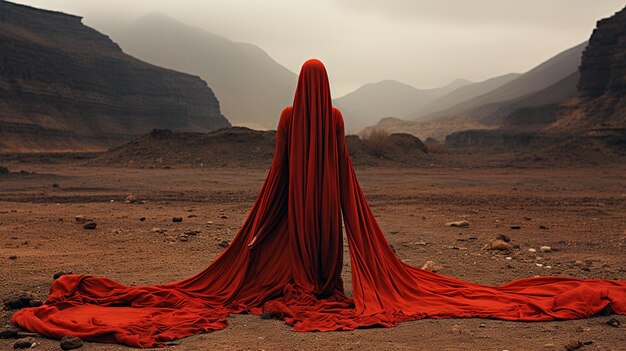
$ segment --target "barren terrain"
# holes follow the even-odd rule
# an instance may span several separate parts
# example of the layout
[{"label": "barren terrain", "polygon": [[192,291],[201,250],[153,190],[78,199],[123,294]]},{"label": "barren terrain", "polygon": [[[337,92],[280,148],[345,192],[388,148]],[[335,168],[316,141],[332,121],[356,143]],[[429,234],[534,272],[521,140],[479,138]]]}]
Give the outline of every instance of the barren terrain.
[{"label": "barren terrain", "polygon": [[[268,168],[140,168],[102,167],[73,158],[52,162],[25,158],[23,162],[6,158],[2,164],[13,172],[0,176],[0,299],[24,291],[45,299],[54,273],[59,271],[107,276],[126,284],[166,283],[184,278],[204,269],[222,250],[221,241],[230,241],[245,218],[266,175]],[[418,267],[430,260],[442,266],[439,273],[483,284],[501,284],[514,279],[539,275],[563,275],[584,278],[626,279],[626,166],[614,164],[608,166],[549,168],[484,167],[358,168],[357,173],[373,211],[399,258]],[[626,350],[626,316],[599,316],[585,320],[525,323],[478,319],[425,320],[403,323],[392,329],[374,328],[348,332],[298,333],[279,320],[261,320],[258,316],[238,315],[229,318],[230,326],[223,330],[182,339],[174,350],[248,350],[303,349],[375,350],[386,349],[413,350],[563,350],[567,344],[578,341],[590,343],[580,350]],[[510,253],[487,250],[483,247],[501,234],[508,236],[517,248]],[[58,341],[36,337],[36,350],[59,350]],[[84,350],[129,350],[119,345],[85,343]],[[97,222],[96,230],[87,230],[74,219],[79,214]],[[0,310],[0,324],[8,326],[13,311]],[[462,220],[470,222],[467,228],[448,227],[444,223]],[[14,340],[0,338],[0,350],[12,349]],[[347,264],[343,275],[348,288],[352,285]],[[623,326],[614,328],[605,323],[615,317]],[[138,199],[135,203],[123,203],[130,193]],[[551,246],[551,252],[540,252],[540,246]],[[181,224],[171,221],[174,216],[183,217]],[[184,235],[191,230],[200,231],[198,235]]]}]

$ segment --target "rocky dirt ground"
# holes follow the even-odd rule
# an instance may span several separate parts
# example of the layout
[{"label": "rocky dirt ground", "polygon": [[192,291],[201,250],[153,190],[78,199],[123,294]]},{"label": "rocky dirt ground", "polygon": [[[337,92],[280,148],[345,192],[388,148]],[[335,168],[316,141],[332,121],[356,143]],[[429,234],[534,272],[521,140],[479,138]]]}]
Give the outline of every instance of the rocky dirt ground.
[{"label": "rocky dirt ground", "polygon": [[[30,162],[8,161],[4,163],[13,173],[0,175],[0,299],[22,292],[29,292],[44,300],[54,274],[60,271],[107,276],[126,284],[151,284],[179,280],[202,270],[223,250],[224,241],[230,241],[246,216],[267,172],[266,168],[193,168],[149,169],[88,166],[74,160],[50,163]],[[482,167],[388,168],[358,168],[357,172],[369,202],[382,228],[401,259],[417,267],[433,260],[440,273],[484,284],[501,284],[517,278],[541,275],[563,275],[584,278],[626,279],[626,166],[613,165],[605,167],[548,168]],[[388,349],[411,350],[562,350],[573,343],[582,342],[581,350],[626,350],[626,316],[599,316],[583,320],[530,323],[477,319],[425,320],[404,323],[392,329],[374,328],[348,332],[296,333],[279,320],[261,320],[258,316],[238,315],[229,318],[230,326],[223,330],[182,339],[172,348],[176,350],[261,350],[296,349],[373,350]],[[512,251],[485,250],[500,234],[509,237]],[[35,337],[36,350],[60,350],[58,341]],[[85,343],[83,350],[129,350],[119,345]],[[90,231],[75,220],[76,216],[84,216],[98,225]],[[8,326],[13,311],[0,310],[0,327]],[[0,350],[12,349],[14,340],[0,338]],[[468,221],[468,227],[445,226],[450,221]],[[344,269],[345,286],[350,287],[349,266]],[[614,317],[622,326],[614,327],[606,323]],[[138,200],[133,203],[123,203],[130,193]],[[182,222],[174,223],[172,217],[182,217]],[[541,246],[549,246],[551,251],[541,252]]]}]

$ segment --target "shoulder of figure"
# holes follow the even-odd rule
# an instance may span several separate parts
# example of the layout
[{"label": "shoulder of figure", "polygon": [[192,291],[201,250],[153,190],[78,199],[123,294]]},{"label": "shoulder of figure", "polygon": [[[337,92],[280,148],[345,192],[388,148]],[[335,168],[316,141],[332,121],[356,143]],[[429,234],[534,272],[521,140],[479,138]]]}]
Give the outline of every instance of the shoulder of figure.
[{"label": "shoulder of figure", "polygon": [[344,126],[344,122],[342,114],[340,110],[334,107],[332,109],[333,119],[338,127],[343,128]]},{"label": "shoulder of figure", "polygon": [[285,130],[288,126],[290,123],[292,115],[292,106],[286,106],[282,111],[280,117],[279,123],[277,129],[278,130]]}]

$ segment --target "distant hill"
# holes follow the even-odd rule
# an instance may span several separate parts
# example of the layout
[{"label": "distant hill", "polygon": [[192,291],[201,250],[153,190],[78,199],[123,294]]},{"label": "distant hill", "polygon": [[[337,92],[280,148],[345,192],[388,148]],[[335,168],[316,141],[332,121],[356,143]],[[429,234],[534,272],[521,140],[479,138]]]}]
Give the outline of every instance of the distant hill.
[{"label": "distant hill", "polygon": [[198,75],[208,83],[214,91],[220,103],[223,114],[235,125],[242,125],[258,129],[275,129],[280,113],[284,107],[292,104],[297,79],[297,75],[278,63],[259,47],[248,43],[238,43],[198,28],[186,25],[162,14],[149,14],[140,18],[126,28],[111,28],[111,35],[126,52],[154,64]]},{"label": "distant hill", "polygon": [[511,101],[524,96],[544,89],[560,81],[576,72],[580,64],[582,53],[587,44],[586,42],[560,53],[525,73],[505,84],[491,91],[455,105],[449,108],[429,114],[429,117],[463,115],[476,120],[492,124],[497,124],[501,123],[501,118],[494,118],[491,114],[495,110],[489,107],[496,103]]},{"label": "distant hill", "polygon": [[415,111],[410,115],[408,119],[419,120],[427,119],[430,114],[437,111],[441,111],[484,94],[492,91],[506,84],[519,77],[522,74],[516,73],[511,73],[488,79],[484,81],[464,85],[430,102],[417,111]]},{"label": "distant hill", "polygon": [[354,91],[334,100],[333,104],[343,111],[347,130],[357,131],[369,125],[375,124],[379,119],[392,116],[402,118],[407,116],[429,103],[435,99],[472,82],[462,79],[458,79],[443,87],[432,89],[418,89],[410,85],[393,80],[387,80],[362,86]]},{"label": "distant hill", "polygon": [[404,120],[392,117],[384,118],[374,125],[363,129],[359,134],[365,137],[375,130],[382,130],[388,133],[408,133],[417,137],[421,140],[434,139],[440,142],[445,141],[446,136],[455,132],[472,129],[473,130],[491,129],[492,127],[462,116],[456,116],[454,117],[445,117],[424,121],[416,121]]},{"label": "distant hill", "polygon": [[231,125],[220,113],[220,105],[211,90],[201,78],[151,65],[127,55],[108,37],[82,24],[79,16],[37,9],[0,0],[0,134],[0,152],[78,151],[101,150],[127,141],[154,128],[167,128],[179,131],[204,132]]}]

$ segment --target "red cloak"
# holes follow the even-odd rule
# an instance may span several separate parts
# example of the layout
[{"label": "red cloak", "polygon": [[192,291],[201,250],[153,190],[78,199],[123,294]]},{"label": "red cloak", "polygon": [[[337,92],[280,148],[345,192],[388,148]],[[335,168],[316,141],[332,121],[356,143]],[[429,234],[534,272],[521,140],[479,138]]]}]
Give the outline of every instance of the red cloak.
[{"label": "red cloak", "polygon": [[[590,317],[608,306],[616,313],[626,314],[626,280],[584,280],[561,277],[543,277],[517,280],[501,286],[484,286],[433,273],[407,265],[395,256],[370,210],[358,182],[347,151],[341,113],[332,106],[326,69],[319,60],[309,60],[302,66],[293,105],[283,110],[277,130],[275,155],[265,182],[246,220],[228,248],[206,269],[194,276],[174,283],[146,286],[126,286],[107,278],[84,275],[65,275],[54,281],[45,305],[18,311],[11,320],[22,328],[56,339],[70,334],[88,341],[118,343],[139,347],[161,346],[165,342],[199,333],[226,328],[228,314],[247,312],[259,314],[263,311],[282,318],[297,331],[349,330],[366,326],[391,327],[402,321],[426,318],[478,317],[520,321],[539,321]],[[352,299],[345,296],[340,275],[342,265],[342,213],[349,244],[353,285]]]}]

